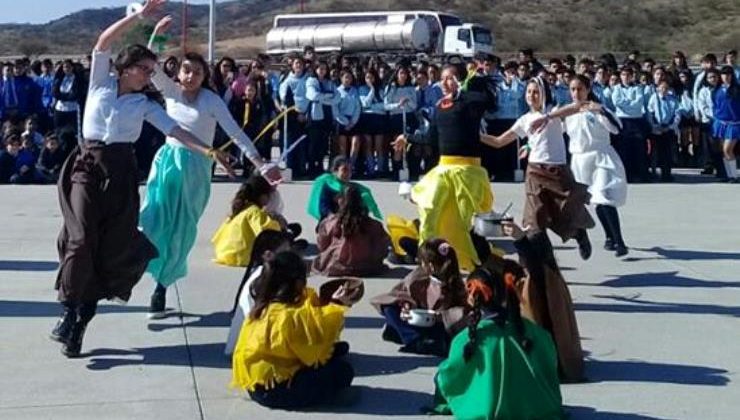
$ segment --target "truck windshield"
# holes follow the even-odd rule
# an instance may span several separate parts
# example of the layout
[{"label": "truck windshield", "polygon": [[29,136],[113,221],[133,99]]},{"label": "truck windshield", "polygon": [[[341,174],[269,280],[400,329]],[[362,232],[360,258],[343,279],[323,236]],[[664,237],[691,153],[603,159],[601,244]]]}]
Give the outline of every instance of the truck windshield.
[{"label": "truck windshield", "polygon": [[449,26],[457,26],[462,25],[462,21],[458,17],[451,15],[439,14],[439,18],[442,26],[442,28],[446,28]]},{"label": "truck windshield", "polygon": [[473,31],[474,42],[487,45],[491,45],[493,40],[492,41],[492,36],[490,31],[486,29],[482,28],[474,28]]}]

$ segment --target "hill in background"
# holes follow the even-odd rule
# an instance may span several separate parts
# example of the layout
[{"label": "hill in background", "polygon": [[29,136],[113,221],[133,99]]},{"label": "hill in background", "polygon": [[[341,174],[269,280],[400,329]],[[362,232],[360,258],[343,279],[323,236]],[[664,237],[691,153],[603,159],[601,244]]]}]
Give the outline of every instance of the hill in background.
[{"label": "hill in background", "polygon": [[[497,51],[513,52],[522,47],[531,47],[542,54],[567,52],[594,55],[607,51],[620,52],[637,49],[656,57],[665,57],[678,48],[694,56],[709,51],[718,52],[740,47],[740,2],[736,0],[631,0],[609,1],[565,0],[427,0],[316,0],[305,2],[307,12],[423,9],[454,12],[466,20],[486,24],[495,34]],[[42,25],[0,25],[0,56],[47,54],[62,55],[85,55],[102,29],[124,15],[124,7],[80,11]],[[217,55],[248,57],[264,47],[264,35],[271,25],[273,16],[279,13],[297,13],[299,3],[294,0],[240,0],[218,2]],[[208,5],[189,5],[188,44],[189,48],[204,51],[207,37]],[[170,2],[165,8],[175,19],[168,48],[177,53],[180,41],[182,3]],[[152,23],[140,26],[126,38],[126,42],[145,42]]]}]

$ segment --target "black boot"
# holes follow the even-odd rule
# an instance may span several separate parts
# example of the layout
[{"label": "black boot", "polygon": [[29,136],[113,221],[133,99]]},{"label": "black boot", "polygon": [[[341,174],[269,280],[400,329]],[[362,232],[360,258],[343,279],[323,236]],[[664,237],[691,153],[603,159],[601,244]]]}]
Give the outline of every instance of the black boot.
[{"label": "black boot", "polygon": [[161,319],[166,317],[166,288],[158,283],[154,292],[151,297],[150,301],[150,305],[148,313],[148,319]]},{"label": "black boot", "polygon": [[88,322],[78,321],[72,326],[70,335],[68,340],[64,344],[62,348],[62,353],[69,358],[74,358],[79,357],[81,350],[82,343],[87,325]]},{"label": "black boot", "polygon": [[68,340],[77,317],[73,308],[66,306],[65,305],[63,313],[59,320],[58,320],[49,337],[53,340],[61,343],[65,343]]},{"label": "black boot", "polygon": [[589,238],[585,229],[583,229],[577,234],[576,239],[578,246],[579,254],[583,260],[587,260],[590,258],[592,251],[592,247]]}]

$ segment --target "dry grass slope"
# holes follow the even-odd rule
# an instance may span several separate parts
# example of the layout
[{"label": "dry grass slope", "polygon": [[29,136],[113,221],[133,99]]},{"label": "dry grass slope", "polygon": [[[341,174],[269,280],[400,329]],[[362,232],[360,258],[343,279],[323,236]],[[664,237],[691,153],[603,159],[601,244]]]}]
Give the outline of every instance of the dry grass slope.
[{"label": "dry grass slope", "polygon": [[[587,0],[341,0],[315,0],[305,2],[310,12],[334,11],[432,9],[454,12],[469,20],[485,24],[492,28],[497,40],[497,50],[511,52],[526,45],[542,52],[583,52],[595,54],[607,51],[625,51],[638,48],[660,58],[678,48],[694,54],[740,47],[740,3],[736,0],[624,0],[603,2]],[[44,25],[0,25],[0,55],[16,55],[27,40],[32,39],[47,46],[49,54],[84,54],[100,30],[123,14],[122,8],[81,11]],[[217,32],[219,54],[243,55],[252,54],[263,45],[261,38],[269,27],[275,14],[297,12],[297,2],[293,0],[244,0],[219,3],[220,24]],[[205,41],[208,15],[206,6],[191,6],[189,36],[193,47],[200,49]],[[179,33],[181,4],[171,3],[167,6],[176,19],[174,27]],[[143,40],[143,32],[129,40]]]}]

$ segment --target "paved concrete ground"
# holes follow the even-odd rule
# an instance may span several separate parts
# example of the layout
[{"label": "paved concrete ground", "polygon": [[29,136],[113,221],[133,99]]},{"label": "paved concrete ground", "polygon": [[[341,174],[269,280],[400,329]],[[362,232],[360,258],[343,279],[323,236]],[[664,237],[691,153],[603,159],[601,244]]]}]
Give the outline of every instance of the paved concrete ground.
[{"label": "paved concrete ground", "polygon": [[[59,312],[52,287],[57,265],[55,240],[61,221],[53,186],[0,187],[0,346],[0,419],[270,419],[325,418],[329,412],[336,418],[421,418],[417,408],[429,402],[437,359],[396,353],[396,346],[380,341],[381,320],[365,300],[352,309],[342,338],[350,342],[357,374],[354,391],[343,403],[298,414],[264,409],[228,388],[230,366],[221,353],[229,322],[226,315],[243,270],[212,265],[209,238],[226,214],[236,184],[214,184],[212,199],[200,226],[200,235],[190,261],[191,274],[168,293],[168,305],[180,314],[151,323],[144,316],[153,281],[145,276],[128,306],[104,304],[88,331],[81,360],[66,360],[47,336]],[[564,401],[574,419],[736,419],[740,410],[740,229],[737,224],[740,196],[737,185],[691,183],[632,186],[628,205],[621,211],[625,235],[632,249],[628,257],[620,260],[600,248],[603,237],[600,227],[592,231],[596,255],[584,264],[571,243],[558,247],[557,254],[574,297],[583,344],[588,353],[587,372],[590,383],[562,386]],[[309,188],[304,182],[282,186],[288,219],[302,222],[311,241],[313,225],[303,211]],[[414,209],[395,195],[395,183],[370,183],[384,212],[413,216]],[[511,200],[520,215],[523,191],[522,184],[493,184],[499,210]],[[408,270],[396,267],[385,278],[367,279],[367,297],[386,291]]]}]

